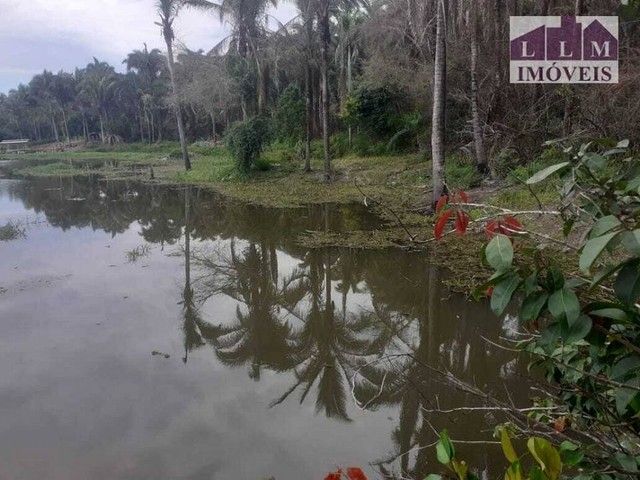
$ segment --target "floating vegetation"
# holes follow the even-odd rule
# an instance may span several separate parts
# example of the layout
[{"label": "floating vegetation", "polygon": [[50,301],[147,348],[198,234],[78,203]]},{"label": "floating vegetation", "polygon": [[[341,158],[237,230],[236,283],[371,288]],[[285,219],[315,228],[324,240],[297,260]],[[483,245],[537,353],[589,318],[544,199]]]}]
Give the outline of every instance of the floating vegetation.
[{"label": "floating vegetation", "polygon": [[152,356],[160,356],[166,359],[170,358],[170,354],[164,353],[159,351],[155,351],[155,350],[151,352]]},{"label": "floating vegetation", "polygon": [[13,222],[10,221],[3,226],[0,226],[0,241],[10,241],[15,240],[26,237],[26,233],[24,228]]},{"label": "floating vegetation", "polygon": [[135,263],[141,259],[141,258],[148,257],[151,251],[151,247],[147,244],[143,244],[130,251],[126,252],[127,261],[130,263]]}]

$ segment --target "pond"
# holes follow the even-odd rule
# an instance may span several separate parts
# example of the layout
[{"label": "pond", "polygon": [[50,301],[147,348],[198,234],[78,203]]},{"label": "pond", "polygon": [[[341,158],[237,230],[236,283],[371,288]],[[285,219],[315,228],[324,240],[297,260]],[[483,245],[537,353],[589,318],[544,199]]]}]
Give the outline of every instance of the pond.
[{"label": "pond", "polygon": [[476,399],[445,384],[428,365],[451,373],[483,390],[527,403],[527,386],[523,379],[524,361],[486,341],[514,335],[514,318],[496,319],[485,305],[450,292],[440,283],[446,273],[431,266],[429,254],[398,250],[308,249],[297,244],[298,237],[316,232],[376,228],[378,220],[361,205],[319,205],[296,209],[268,209],[240,203],[203,188],[166,186],[83,177],[24,180],[0,179],[0,226],[12,225],[19,233],[0,242],[0,479],[320,479],[338,467],[360,466],[370,478],[423,478],[427,473],[440,472],[433,449],[436,431],[446,428],[459,444],[460,455],[488,477],[498,475],[505,465],[498,445],[474,441],[492,441],[491,428],[503,418],[490,412],[435,413],[427,411],[478,404]]}]

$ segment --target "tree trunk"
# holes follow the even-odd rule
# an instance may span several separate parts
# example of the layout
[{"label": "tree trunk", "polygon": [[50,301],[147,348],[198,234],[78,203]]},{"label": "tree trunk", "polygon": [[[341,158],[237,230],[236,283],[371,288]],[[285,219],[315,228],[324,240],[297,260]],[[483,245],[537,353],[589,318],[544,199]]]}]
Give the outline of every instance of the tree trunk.
[{"label": "tree trunk", "polygon": [[51,121],[52,127],[56,143],[58,143],[60,142],[58,130],[55,119],[55,116],[52,112]]},{"label": "tree trunk", "polygon": [[480,118],[477,75],[478,65],[478,39],[477,4],[478,0],[472,0],[472,11],[470,16],[471,38],[470,44],[471,48],[471,96],[472,118],[474,141],[476,156],[476,163],[478,170],[482,173],[486,172],[487,168],[487,162],[484,144],[482,120]]},{"label": "tree trunk", "polygon": [[144,135],[144,121],[146,117],[143,106],[140,110],[139,118],[140,138],[141,143],[144,143],[145,140]]},{"label": "tree trunk", "polygon": [[[347,98],[351,97],[353,87],[352,72],[352,56],[351,45],[349,45],[347,51]],[[352,144],[352,127],[353,126],[349,125],[348,130],[348,147],[351,148]]]},{"label": "tree trunk", "polygon": [[445,18],[445,0],[438,0],[438,11],[436,19],[436,54],[433,78],[433,114],[431,136],[431,147],[433,194],[432,203],[434,206],[443,194],[445,189],[444,180],[445,128],[445,112],[447,64],[447,50],[445,32],[446,25]]},{"label": "tree trunk", "polygon": [[434,70],[433,95],[432,138],[431,137],[432,149],[432,177],[433,191],[432,204],[435,205],[445,191],[444,176],[445,146],[445,110],[446,88],[446,42],[444,0],[438,0],[438,4],[436,26],[436,46]]},{"label": "tree trunk", "polygon": [[191,164],[187,148],[182,112],[179,99],[177,82],[175,78],[174,65],[174,60],[171,37],[165,36],[165,39],[167,47],[167,56],[171,85],[176,104],[174,106],[176,114],[177,124],[180,143],[184,165],[187,171],[191,169]]},{"label": "tree trunk", "polygon": [[212,138],[214,143],[216,142],[217,138],[216,123],[216,119],[214,113],[211,113],[210,115],[212,123]]},{"label": "tree trunk", "polygon": [[306,89],[305,108],[306,137],[305,140],[305,158],[304,171],[308,173],[311,169],[311,157],[312,119],[312,108],[313,94],[311,82],[311,67],[307,56],[307,64],[305,70],[305,85]]},{"label": "tree trunk", "polygon": [[[563,121],[563,135],[566,137],[570,136],[573,128],[573,117],[578,103],[575,97],[575,88],[571,85],[567,85]],[[584,13],[584,0],[576,0],[575,3],[574,15],[579,16]]]},{"label": "tree trunk", "polygon": [[330,181],[331,175],[331,170],[329,146],[329,100],[328,67],[328,60],[330,41],[329,9],[328,0],[324,0],[318,16],[318,25],[320,30],[321,50],[321,76],[322,110],[323,145],[324,153],[324,168],[323,173],[325,181]]},{"label": "tree trunk", "polygon": [[89,141],[89,131],[88,122],[84,113],[84,111],[82,115],[83,127],[83,131],[84,141],[86,145]]},{"label": "tree trunk", "polygon": [[61,112],[62,110],[63,122],[64,128],[67,141],[67,145],[71,146],[70,133],[69,135],[68,123],[65,111],[62,107]]},{"label": "tree trunk", "polygon": [[106,140],[104,125],[104,121],[102,113],[99,113],[99,119],[101,134],[101,141],[103,144],[107,141]]}]

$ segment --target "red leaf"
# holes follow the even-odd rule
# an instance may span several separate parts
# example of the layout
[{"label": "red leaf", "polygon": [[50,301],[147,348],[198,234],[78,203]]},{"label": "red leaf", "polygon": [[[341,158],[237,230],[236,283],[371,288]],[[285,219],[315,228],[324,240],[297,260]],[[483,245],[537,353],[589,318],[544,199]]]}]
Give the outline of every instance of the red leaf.
[{"label": "red leaf", "polygon": [[454,212],[451,210],[446,211],[436,220],[434,232],[435,233],[435,237],[438,241],[442,237],[443,231],[449,219]]},{"label": "red leaf", "polygon": [[486,226],[485,231],[487,238],[491,238],[495,235],[497,228],[499,233],[500,224],[496,221],[489,221]]},{"label": "red leaf", "polygon": [[347,469],[347,476],[349,480],[367,480],[367,478],[363,472],[359,467],[351,467]]},{"label": "red leaf", "polygon": [[456,212],[456,216],[455,225],[457,235],[461,236],[465,233],[467,228],[470,221],[469,215],[465,212]]},{"label": "red leaf", "polygon": [[440,213],[442,209],[443,209],[447,202],[448,198],[446,195],[442,195],[444,196],[441,196],[436,205],[436,213]]},{"label": "red leaf", "polygon": [[515,218],[511,216],[504,216],[501,223],[504,229],[504,233],[509,234],[520,232],[522,230],[522,226],[520,222]]},{"label": "red leaf", "polygon": [[493,285],[490,285],[487,289],[486,293],[488,297],[491,297],[493,293],[494,288]]},{"label": "red leaf", "polygon": [[468,203],[468,196],[465,191],[460,191],[459,190],[458,195],[463,202],[464,203]]},{"label": "red leaf", "polygon": [[556,432],[561,433],[565,430],[569,423],[566,417],[563,416],[556,419],[554,423],[554,428]]},{"label": "red leaf", "polygon": [[342,478],[342,471],[340,468],[338,471],[334,472],[331,473],[326,476],[324,480],[341,480]]}]

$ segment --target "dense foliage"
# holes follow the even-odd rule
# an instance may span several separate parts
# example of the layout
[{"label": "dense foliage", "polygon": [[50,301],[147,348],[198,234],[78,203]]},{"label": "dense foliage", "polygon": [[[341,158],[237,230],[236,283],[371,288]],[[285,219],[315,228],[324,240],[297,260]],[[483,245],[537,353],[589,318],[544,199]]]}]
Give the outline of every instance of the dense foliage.
[{"label": "dense foliage", "polygon": [[265,145],[271,137],[271,132],[272,128],[269,119],[262,117],[254,117],[245,121],[237,122],[231,126],[225,138],[226,144],[234,159],[238,171],[242,173],[248,173],[255,164]]},{"label": "dense foliage", "polygon": [[[328,87],[327,128],[331,134],[350,133],[346,146],[361,154],[428,149],[435,45],[437,0],[421,2],[399,0],[295,2],[300,14],[286,25],[271,28],[264,14],[269,2],[261,1],[172,1],[174,16],[189,7],[215,12],[231,26],[231,36],[207,52],[193,52],[182,46],[175,59],[176,92],[171,87],[166,58],[159,50],[143,48],[129,53],[124,61],[128,73],[118,73],[114,67],[98,60],[73,72],[44,72],[0,98],[0,138],[24,137],[39,142],[84,138],[110,142],[119,140],[153,142],[177,138],[177,124],[170,107],[181,104],[186,138],[190,142],[217,137],[235,121],[258,115],[274,116],[279,137],[304,138],[307,125],[311,138],[319,138],[324,130],[322,80],[326,76]],[[609,136],[630,139],[633,145],[640,140],[636,101],[637,79],[638,2],[613,0],[590,2],[570,0],[536,1],[455,0],[447,2],[445,38],[447,48],[446,151],[460,150],[473,158],[472,104],[477,101],[477,121],[491,169],[498,175],[540,153],[540,139],[568,136]],[[559,15],[576,13],[576,9],[588,15],[620,15],[622,68],[618,87],[594,86],[579,89],[550,85],[536,87],[508,84],[507,44],[509,15]],[[477,40],[476,89],[471,88],[469,43]],[[323,33],[328,18],[328,36]]]},{"label": "dense foliage", "polygon": [[[616,478],[640,472],[640,305],[640,160],[628,152],[629,141],[614,142],[603,140],[586,144],[553,149],[563,160],[540,171],[527,180],[531,185],[559,176],[558,188],[562,201],[560,211],[539,213],[561,216],[564,221],[564,235],[570,235],[573,229],[580,227],[584,231],[578,243],[579,268],[574,270],[555,261],[554,256],[540,249],[538,243],[542,234],[526,231],[512,215],[500,215],[487,223],[487,234],[492,238],[485,248],[484,259],[495,272],[487,282],[478,289],[479,293],[489,289],[492,310],[501,316],[512,301],[517,303],[520,321],[533,335],[520,346],[536,358],[533,365],[543,369],[549,386],[548,394],[538,403],[542,409],[531,415],[532,420],[553,427],[552,441],[573,440],[580,455],[574,465],[586,472],[584,478]],[[469,222],[466,195],[462,194],[449,199],[442,199],[435,235],[440,236],[449,218],[455,218],[455,228],[463,234]],[[531,478],[561,478],[559,463],[554,473]],[[512,458],[511,471],[520,469],[519,458]],[[549,445],[547,458],[559,455]]]}]

